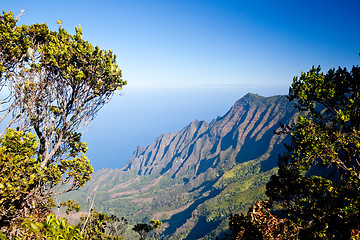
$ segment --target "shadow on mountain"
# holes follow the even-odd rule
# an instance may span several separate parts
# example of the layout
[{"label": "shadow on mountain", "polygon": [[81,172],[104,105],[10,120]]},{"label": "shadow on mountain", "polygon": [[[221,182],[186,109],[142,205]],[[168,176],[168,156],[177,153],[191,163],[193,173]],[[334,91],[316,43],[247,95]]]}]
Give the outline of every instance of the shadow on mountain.
[{"label": "shadow on mountain", "polygon": [[176,154],[172,157],[171,161],[169,161],[165,168],[164,167],[160,173],[161,176],[163,174],[172,168],[173,164],[176,159],[177,158],[181,156],[178,152],[177,154]]},{"label": "shadow on mountain", "polygon": [[168,223],[169,223],[169,227],[162,233],[166,236],[172,236],[178,228],[180,228],[186,221],[192,217],[192,212],[201,204],[210,199],[214,197],[220,193],[220,190],[214,189],[216,190],[211,191],[209,195],[205,197],[198,199],[186,209],[185,210],[174,215],[168,220],[163,222]]},{"label": "shadow on mountain", "polygon": [[193,228],[185,239],[186,240],[199,239],[203,237],[207,234],[216,229],[216,228],[221,222],[221,220],[213,221],[210,223],[206,221],[206,217],[200,217],[194,228]]},{"label": "shadow on mountain", "polygon": [[205,159],[201,160],[199,167],[196,173],[196,176],[198,176],[202,173],[206,172],[210,167],[212,167],[216,159],[220,157],[217,156],[216,157],[209,159]]},{"label": "shadow on mountain", "polygon": [[227,149],[231,146],[233,145],[234,139],[233,141],[234,128],[230,131],[222,138],[221,143],[221,151],[225,151]]},{"label": "shadow on mountain", "polygon": [[242,163],[251,160],[255,159],[265,154],[269,147],[269,144],[274,134],[272,130],[272,129],[268,131],[262,136],[262,138],[257,141],[255,141],[255,137],[251,138],[247,137],[241,149],[238,153],[236,157],[236,163]]},{"label": "shadow on mountain", "polygon": [[209,190],[211,190],[213,185],[217,182],[218,178],[217,179],[210,181],[206,181],[202,183],[202,184],[197,187],[194,188],[187,192],[191,193],[195,192],[201,189],[202,189],[200,193],[198,194],[200,194]]},{"label": "shadow on mountain", "polygon": [[[267,152],[271,144],[271,141],[274,136],[274,132],[278,130],[280,126],[279,124],[274,124],[270,129],[266,131],[260,139],[256,141],[256,139],[258,132],[255,136],[251,137],[253,130],[249,132],[243,145],[238,153],[236,157],[236,163],[241,163],[258,158]],[[279,144],[275,144],[272,151],[270,156],[263,165],[263,171],[269,170],[277,166],[278,156],[285,151],[284,143],[289,142],[287,137],[284,142],[284,140]],[[294,114],[286,114],[279,122],[279,123],[286,119],[291,117]],[[253,129],[256,129],[260,123],[260,119],[254,125]]]},{"label": "shadow on mountain", "polygon": [[261,167],[260,171],[265,172],[270,170],[278,166],[278,164],[279,156],[286,152],[285,144],[290,142],[290,138],[288,137],[287,137],[282,141],[281,140],[280,144],[275,144],[272,151],[270,155],[265,161],[261,162]]}]

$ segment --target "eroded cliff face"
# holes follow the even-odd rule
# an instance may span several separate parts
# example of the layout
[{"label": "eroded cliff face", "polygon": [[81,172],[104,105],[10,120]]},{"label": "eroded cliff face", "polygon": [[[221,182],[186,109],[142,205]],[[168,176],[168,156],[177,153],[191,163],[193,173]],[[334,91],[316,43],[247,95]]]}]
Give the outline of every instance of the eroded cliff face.
[{"label": "eroded cliff face", "polygon": [[[134,152],[134,154],[122,171],[137,171],[139,175],[169,174],[174,178],[184,173],[188,173],[191,178],[197,177],[211,168],[216,169],[220,164],[222,168],[228,169],[239,163],[255,159],[267,153],[270,154],[275,149],[281,147],[284,136],[274,135],[274,130],[278,130],[280,122],[285,124],[289,123],[295,112],[285,96],[278,96],[267,98],[252,94],[247,94],[242,99],[238,100],[225,116],[216,118],[209,124],[203,121],[194,121],[179,132],[164,134],[158,138],[150,145],[146,147],[138,147]],[[276,165],[276,162],[270,163],[273,159],[268,159],[266,168]]]},{"label": "eroded cliff face", "polygon": [[163,221],[165,229],[164,234],[175,239],[197,239],[207,236],[214,240],[226,227],[230,213],[248,210],[253,202],[264,198],[265,184],[276,170],[278,155],[284,151],[284,144],[287,140],[286,135],[277,135],[273,132],[279,129],[280,123],[291,124],[294,120],[297,113],[285,96],[264,97],[254,94],[247,94],[235,103],[231,109],[222,117],[218,117],[209,123],[195,120],[179,132],[163,134],[147,147],[137,147],[128,163],[121,169],[103,169],[93,174],[92,181],[79,192],[77,200],[95,190],[97,197],[96,207],[100,210],[125,217],[136,222],[146,222],[153,218]]}]

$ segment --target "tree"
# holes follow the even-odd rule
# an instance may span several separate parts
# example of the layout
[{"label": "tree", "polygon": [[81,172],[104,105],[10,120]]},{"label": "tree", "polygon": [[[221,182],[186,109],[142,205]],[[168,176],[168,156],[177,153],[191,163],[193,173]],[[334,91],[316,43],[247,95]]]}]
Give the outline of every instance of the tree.
[{"label": "tree", "polygon": [[140,240],[144,240],[147,239],[149,233],[152,229],[150,225],[143,223],[138,223],[133,226],[132,230],[138,233],[140,237]]},{"label": "tree", "polygon": [[156,231],[162,224],[162,222],[158,220],[152,219],[150,220],[150,224],[140,223],[134,225],[132,229],[134,231],[138,233],[140,237],[140,240],[144,240],[147,239],[151,231],[154,239],[158,239],[159,235],[157,231]]},{"label": "tree", "polygon": [[271,180],[267,185],[267,194],[271,200],[278,202],[283,206],[288,217],[298,225],[300,238],[347,239],[357,234],[360,229],[360,140],[360,67],[353,67],[350,73],[346,68],[330,69],[325,76],[318,67],[312,69],[307,73],[302,73],[300,78],[295,78],[289,92],[289,100],[294,102],[296,108],[303,113],[299,118],[296,125],[283,130],[291,135],[291,144],[287,146],[287,152],[280,158],[278,175],[272,176]]},{"label": "tree", "polygon": [[87,236],[83,236],[78,228],[69,224],[65,218],[58,219],[54,214],[48,214],[46,219],[43,223],[35,221],[31,219],[27,219],[23,221],[22,226],[28,231],[21,237],[24,239],[59,239],[80,240],[85,240],[90,238]]},{"label": "tree", "polygon": [[302,73],[300,78],[295,78],[289,92],[289,100],[295,102],[295,107],[303,113],[299,118],[296,125],[288,129],[291,136],[291,144],[287,146],[287,152],[280,158],[278,175],[272,176],[271,180],[267,185],[267,194],[272,200],[281,204],[290,219],[297,223],[300,230],[299,238],[348,239],[358,233],[360,226],[360,137],[360,67],[353,67],[350,73],[346,68],[332,69],[325,75],[321,73],[320,67],[311,69],[308,73]]},{"label": "tree", "polygon": [[227,234],[227,239],[261,240],[262,239],[297,239],[298,230],[293,222],[285,218],[281,218],[271,213],[271,202],[267,201],[258,201],[250,208],[246,216],[242,214],[231,214],[229,221],[229,228],[232,234]]},{"label": "tree", "polygon": [[[281,207],[279,211],[272,211],[272,216],[279,221],[286,220],[289,224],[291,235],[281,234],[280,238],[285,239],[297,238],[302,239],[360,239],[360,121],[360,67],[353,67],[349,73],[346,68],[330,69],[327,74],[322,74],[320,67],[301,74],[299,78],[295,77],[289,91],[289,99],[300,112],[297,122],[291,126],[284,126],[280,134],[289,134],[291,138],[290,144],[285,146],[287,150],[279,159],[279,169],[277,175],[273,175],[266,187],[266,193],[270,200]],[[267,236],[274,236],[280,231],[276,228],[271,227],[271,222],[258,221],[249,213],[247,217],[243,216],[232,217],[230,222],[233,238],[240,235],[249,234],[248,238],[258,239],[266,232]],[[258,208],[254,213],[264,215],[264,208]],[[271,240],[273,237],[264,237]]]},{"label": "tree", "polygon": [[2,84],[7,86],[9,93],[6,103],[8,107],[5,115],[12,113],[12,118],[9,123],[8,128],[16,121],[20,130],[33,130],[40,140],[39,154],[42,158],[41,166],[43,167],[61,159],[66,154],[74,156],[78,153],[86,150],[86,146],[80,143],[81,134],[75,132],[93,119],[98,111],[112,96],[115,90],[119,89],[127,83],[121,79],[121,72],[116,63],[116,57],[111,51],[101,50],[98,46],[94,47],[82,38],[82,31],[80,26],[76,28],[76,35],[71,35],[59,26],[58,32],[49,31],[46,24],[38,24],[16,27],[16,19],[12,18],[12,13],[4,14],[0,19],[1,38],[0,36],[1,49],[0,61],[2,60],[1,68]]},{"label": "tree", "polygon": [[41,181],[46,181],[42,178],[43,173],[36,155],[38,144],[36,136],[31,133],[25,134],[21,132],[9,129],[5,136],[1,139],[0,146],[0,224],[2,232],[10,232],[14,231],[13,234],[17,235],[17,228],[12,229],[8,227],[11,226],[16,225],[19,216],[36,216],[34,220],[39,220],[49,212],[50,205],[47,203],[40,204],[35,200],[42,199],[42,197],[35,187]]},{"label": "tree", "polygon": [[[7,210],[0,215],[1,230],[8,233],[10,222],[28,217],[33,214],[36,209],[49,208],[52,202],[51,197],[83,186],[89,179],[93,169],[85,155],[87,148],[86,143],[81,142],[81,133],[89,122],[93,120],[100,108],[109,101],[117,89],[121,89],[126,83],[121,77],[121,71],[116,63],[116,57],[111,51],[101,50],[98,46],[94,47],[88,42],[82,39],[82,31],[80,26],[76,28],[75,35],[68,34],[60,25],[58,31],[50,31],[46,24],[40,24],[16,26],[17,20],[11,13],[3,13],[0,17],[0,86],[3,94],[8,94],[2,101],[3,114],[0,118],[0,122],[8,122],[0,136],[5,136],[1,146],[11,150],[0,153],[2,171],[2,181],[0,186],[7,186],[5,181],[12,178],[6,162],[12,162],[14,172],[20,171],[13,183],[16,190],[19,185],[24,185],[24,193],[28,197],[18,199],[24,201],[13,206],[11,211]],[[20,154],[19,158],[23,158],[26,162],[16,165],[17,157],[7,159],[6,154]],[[20,142],[16,146],[11,145],[11,135],[15,135],[14,140]],[[18,147],[30,150],[28,153],[19,152]],[[8,196],[16,192],[5,193],[3,188],[1,194]],[[17,127],[17,132],[11,131],[9,127]],[[29,201],[30,193],[35,193],[33,197]],[[25,174],[21,168],[27,169]],[[32,132],[32,135],[24,134]]]},{"label": "tree", "polygon": [[114,215],[109,215],[95,211],[91,208],[88,215],[82,215],[80,219],[81,220],[78,226],[83,236],[87,236],[91,239],[110,239],[114,240],[123,239],[121,235],[125,232],[128,222],[124,217],[120,218]]}]

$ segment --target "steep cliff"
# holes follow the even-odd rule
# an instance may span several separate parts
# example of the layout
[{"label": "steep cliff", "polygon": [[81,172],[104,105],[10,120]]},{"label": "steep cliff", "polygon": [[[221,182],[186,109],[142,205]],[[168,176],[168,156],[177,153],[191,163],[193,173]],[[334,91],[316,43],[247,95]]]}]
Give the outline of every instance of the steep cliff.
[{"label": "steep cliff", "polygon": [[[164,134],[158,138],[150,145],[146,147],[139,147],[135,150],[134,154],[128,163],[122,170],[125,171],[137,171],[139,175],[153,175],[166,173],[170,175],[174,178],[182,174],[186,173],[192,178],[196,177],[205,172],[210,168],[216,169],[220,164],[227,169],[231,168],[235,164],[255,159],[267,153],[273,153],[274,149],[277,150],[282,147],[283,136],[273,135],[274,130],[279,129],[279,122],[288,123],[294,114],[291,104],[287,101],[285,96],[278,96],[267,98],[257,95],[249,93],[235,103],[228,113],[225,116],[215,119],[209,124],[203,121],[194,121],[179,132],[175,133]],[[276,159],[272,158],[263,163],[267,168],[276,166]]]},{"label": "steep cliff", "polygon": [[157,218],[166,223],[164,232],[166,236],[181,239],[197,239],[205,237],[215,238],[226,228],[228,215],[232,212],[245,211],[253,201],[264,198],[264,187],[270,176],[276,172],[278,154],[284,150],[284,144],[287,140],[286,136],[273,133],[280,128],[280,123],[289,124],[295,119],[296,111],[284,96],[264,97],[249,93],[235,103],[231,109],[222,117],[218,117],[209,123],[195,120],[179,132],[163,134],[147,147],[137,147],[128,163],[121,169],[104,169],[95,173],[92,181],[76,196],[79,200],[92,191],[97,192],[97,198],[96,207],[101,210],[122,216],[137,222]]}]

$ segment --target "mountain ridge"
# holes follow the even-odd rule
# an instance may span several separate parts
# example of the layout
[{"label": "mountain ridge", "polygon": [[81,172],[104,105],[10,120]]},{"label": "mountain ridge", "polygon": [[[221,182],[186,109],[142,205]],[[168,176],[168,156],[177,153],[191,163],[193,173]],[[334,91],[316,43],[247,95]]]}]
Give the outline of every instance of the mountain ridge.
[{"label": "mountain ridge", "polygon": [[[127,171],[136,170],[139,175],[146,174],[163,174],[167,171],[175,177],[179,173],[195,168],[199,174],[206,163],[208,165],[216,164],[215,160],[211,160],[214,156],[227,149],[231,146],[236,150],[240,150],[241,147],[245,142],[246,135],[250,134],[250,138],[256,137],[253,142],[260,140],[268,129],[276,130],[274,126],[280,119],[275,117],[271,106],[278,110],[281,106],[274,107],[277,101],[283,101],[286,96],[277,96],[266,98],[256,94],[248,93],[242,98],[235,102],[232,108],[222,117],[213,120],[209,123],[202,121],[195,120],[178,132],[164,134],[157,138],[153,143],[146,147],[142,147],[138,146],[130,160],[121,170]],[[262,115],[251,111],[255,105],[257,110],[263,108],[269,108],[267,112],[264,111]],[[204,160],[206,158],[207,162],[200,166],[194,166],[195,162],[198,158]],[[243,121],[251,122],[255,125],[244,126]],[[242,115],[236,114],[240,112],[247,113]],[[207,150],[200,151],[200,146]],[[236,160],[240,161],[241,156],[239,155]],[[239,135],[242,129],[244,134]],[[269,124],[263,128],[267,121]],[[238,128],[237,132],[232,128]]]},{"label": "mountain ridge", "polygon": [[280,127],[279,123],[290,124],[295,121],[296,111],[286,97],[281,95],[270,97],[263,97],[256,94],[248,93],[236,102],[224,116],[215,118],[209,123],[202,121],[195,120],[178,132],[162,134],[146,147],[138,146],[127,164],[122,169],[103,169],[93,174],[91,182],[85,186],[78,195],[78,199],[84,198],[89,192],[96,191],[99,201],[95,206],[103,211],[139,221],[147,221],[152,218],[156,218],[164,222],[164,234],[176,239],[186,239],[213,238],[218,236],[226,229],[228,216],[233,212],[245,211],[253,201],[263,199],[265,184],[276,170],[278,154],[283,151],[287,136],[273,134]]}]

